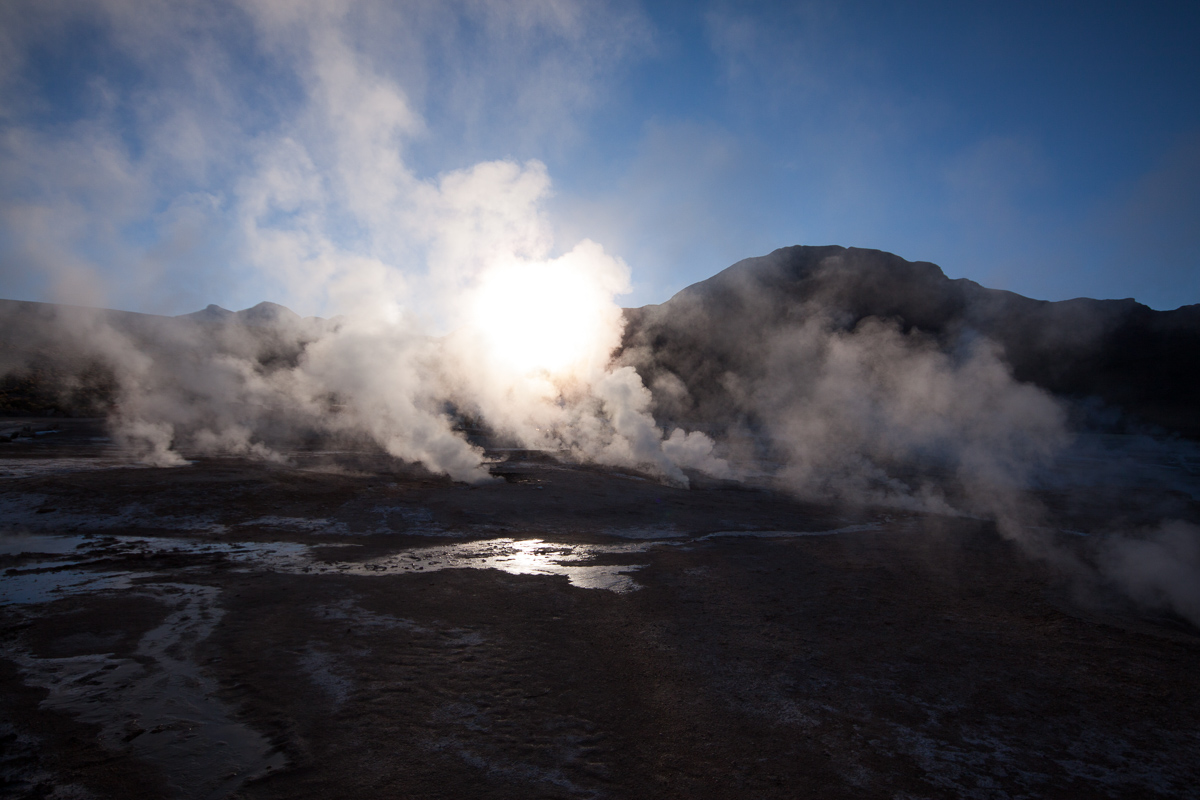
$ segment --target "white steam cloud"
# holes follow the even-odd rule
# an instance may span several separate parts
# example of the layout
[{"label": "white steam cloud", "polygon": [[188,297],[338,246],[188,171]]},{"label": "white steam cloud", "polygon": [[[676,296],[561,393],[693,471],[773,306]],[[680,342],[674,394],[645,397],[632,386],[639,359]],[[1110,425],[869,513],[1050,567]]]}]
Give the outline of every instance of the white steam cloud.
[{"label": "white steam cloud", "polygon": [[1103,575],[1138,603],[1148,608],[1169,610],[1200,628],[1200,527],[1180,520],[1170,520],[1154,529],[1135,535],[1120,535],[1107,538],[1100,544],[1099,565]]},{"label": "white steam cloud", "polygon": [[[650,395],[632,367],[613,367],[610,355],[620,342],[623,320],[614,296],[628,287],[628,266],[588,240],[556,259],[545,253],[549,240],[518,250],[489,236],[495,221],[480,211],[494,201],[488,192],[511,193],[532,175],[544,186],[542,166],[500,163],[476,166],[469,175],[454,175],[457,190],[476,176],[485,176],[467,211],[488,232],[473,250],[468,234],[459,230],[454,240],[477,270],[452,276],[464,291],[441,297],[441,311],[464,324],[448,337],[433,338],[388,296],[354,306],[351,313],[333,321],[273,319],[260,329],[228,323],[173,320],[151,339],[135,342],[102,323],[83,336],[92,352],[116,368],[122,395],[114,421],[118,437],[160,466],[183,462],[178,450],[194,452],[231,452],[277,459],[271,443],[305,431],[323,435],[366,436],[393,455],[463,481],[487,480],[481,451],[455,429],[455,416],[465,414],[526,447],[569,452],[573,458],[647,470],[674,484],[687,485],[683,467],[728,475],[726,462],[712,456],[713,442],[701,433],[676,430],[667,438],[649,413]],[[447,202],[440,209],[455,229],[463,225]],[[519,220],[526,229],[537,229],[541,221],[532,205],[529,219]]]},{"label": "white steam cloud", "polygon": [[[230,262],[226,278],[254,276],[253,285],[282,287],[285,303],[340,311],[335,323],[272,321],[268,334],[231,326],[178,325],[135,338],[93,317],[74,321],[88,350],[115,369],[121,393],[113,424],[119,437],[155,464],[181,463],[183,451],[226,451],[276,458],[275,444],[301,432],[367,437],[393,455],[467,482],[486,479],[480,452],[456,428],[452,413],[470,413],[524,446],[570,451],[575,457],[648,470],[673,483],[688,483],[681,467],[725,471],[703,435],[665,437],[648,412],[649,396],[634,370],[609,368],[610,353],[620,343],[622,318],[615,296],[628,291],[629,267],[587,239],[558,251],[544,206],[552,185],[540,161],[490,160],[423,179],[410,165],[405,152],[432,137],[402,80],[433,106],[438,87],[457,98],[438,107],[468,117],[483,107],[512,122],[514,111],[498,112],[499,95],[511,90],[536,120],[514,143],[554,120],[570,126],[570,114],[544,104],[549,97],[568,110],[604,61],[642,39],[633,14],[605,15],[573,2],[494,4],[281,3],[255,0],[214,6],[200,3],[147,11],[116,2],[25,9],[32,22],[12,12],[5,88],[14,98],[22,60],[40,37],[65,37],[80,27],[142,72],[135,86],[107,86],[113,101],[89,112],[56,137],[11,124],[4,145],[7,231],[59,298],[100,302],[113,276],[157,286],[182,276],[154,274],[190,256]],[[477,86],[468,75],[446,88],[432,83],[421,57],[393,56],[398,43],[428,60],[466,52],[489,81]],[[439,52],[437,42],[482,13],[488,22],[485,40]],[[141,247],[124,232],[147,217],[156,219],[156,245]],[[248,58],[273,79],[250,87],[238,71]],[[123,103],[136,111],[132,143],[121,114]],[[408,37],[403,43],[379,40],[380,28]],[[211,237],[221,241],[217,253],[195,244]]]},{"label": "white steam cloud", "polygon": [[[916,332],[902,333],[896,324],[876,318],[864,320],[852,331],[837,330],[828,317],[816,312],[803,323],[773,337],[768,345],[765,374],[753,392],[753,406],[768,423],[770,436],[786,457],[783,479],[809,494],[820,494],[862,503],[903,505],[941,512],[950,508],[938,495],[951,477],[969,491],[977,485],[988,496],[1025,487],[1030,473],[1058,452],[1068,439],[1063,410],[1047,392],[1015,380],[994,346],[980,339],[956,354],[945,353],[936,341]],[[912,471],[914,466],[924,466],[926,475]]]},{"label": "white steam cloud", "polygon": [[[62,321],[73,346],[108,364],[118,380],[112,422],[118,438],[154,465],[180,465],[189,453],[235,453],[272,460],[311,438],[358,439],[462,482],[489,480],[482,453],[458,424],[472,418],[520,446],[563,452],[576,459],[646,470],[668,483],[687,485],[687,469],[725,478],[739,476],[707,433],[657,422],[689,404],[687,377],[652,368],[653,353],[631,352],[614,364],[624,327],[617,298],[629,290],[630,268],[591,239],[558,241],[546,208],[553,184],[541,160],[494,156],[545,151],[550,131],[569,133],[597,75],[647,44],[638,14],[571,0],[495,3],[277,2],[273,0],[139,4],[9,2],[0,11],[0,245],[10,284],[51,299],[103,306],[114,289],[172,307],[203,304],[228,283],[299,308],[339,315],[327,321],[264,311],[259,325],[178,319],[132,331],[81,311]],[[1040,522],[1041,511],[1021,493],[1069,439],[1063,409],[1047,393],[1014,380],[998,351],[981,340],[948,354],[940,343],[874,318],[849,329],[814,306],[783,328],[750,336],[732,356],[757,370],[714,377],[729,397],[725,418],[755,420],[752,435],[720,444],[806,497],[986,516],[1038,554],[1078,569],[1078,562],[1021,533]],[[1102,575],[1142,603],[1169,608],[1200,625],[1196,528],[1177,522],[1146,535],[1114,539],[1097,557]],[[67,119],[42,124],[26,90],[26,62],[39,47],[69,48],[81,29],[99,54],[141,76],[126,86],[97,73]],[[496,120],[510,149],[476,154],[470,131]],[[452,146],[439,141],[448,119],[463,132]]]}]

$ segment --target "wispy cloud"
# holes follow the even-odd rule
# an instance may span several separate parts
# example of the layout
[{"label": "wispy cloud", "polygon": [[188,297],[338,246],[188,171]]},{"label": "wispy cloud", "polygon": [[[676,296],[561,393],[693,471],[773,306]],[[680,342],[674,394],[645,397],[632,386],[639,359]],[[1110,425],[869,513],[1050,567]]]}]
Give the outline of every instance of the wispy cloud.
[{"label": "wispy cloud", "polygon": [[[646,47],[650,35],[636,9],[567,2],[461,3],[122,3],[9,4],[0,77],[5,109],[2,141],[4,281],[9,294],[186,310],[181,304],[215,300],[248,304],[264,295],[314,311],[332,310],[330,299],[362,291],[344,286],[346,274],[377,273],[374,288],[392,290],[427,270],[430,207],[447,205],[438,185],[462,186],[437,174],[470,171],[472,162],[560,147],[601,92],[598,79]],[[212,281],[194,281],[199,254],[214,259]]]}]

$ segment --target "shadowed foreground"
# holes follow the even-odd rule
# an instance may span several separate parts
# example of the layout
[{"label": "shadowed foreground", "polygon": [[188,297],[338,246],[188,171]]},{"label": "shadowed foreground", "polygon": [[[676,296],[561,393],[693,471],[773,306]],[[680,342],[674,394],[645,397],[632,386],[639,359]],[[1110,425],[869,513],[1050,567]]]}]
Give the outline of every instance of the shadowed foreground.
[{"label": "shadowed foreground", "polygon": [[[691,491],[521,452],[493,454],[503,482],[472,488],[411,470],[371,453],[300,453],[287,466],[210,457],[176,469],[130,467],[90,422],[69,421],[60,432],[0,445],[4,588],[1,677],[4,790],[15,797],[765,797],[1200,797],[1200,701],[1195,670],[1200,639],[1187,622],[1140,612],[1099,586],[1066,580],[977,520],[802,504],[768,487],[697,480]],[[1091,503],[1046,495],[1057,524],[1069,532],[1083,515],[1123,513],[1111,495]],[[1194,521],[1197,503],[1178,494],[1138,500]],[[1059,548],[1084,548],[1087,538],[1055,531]]]}]

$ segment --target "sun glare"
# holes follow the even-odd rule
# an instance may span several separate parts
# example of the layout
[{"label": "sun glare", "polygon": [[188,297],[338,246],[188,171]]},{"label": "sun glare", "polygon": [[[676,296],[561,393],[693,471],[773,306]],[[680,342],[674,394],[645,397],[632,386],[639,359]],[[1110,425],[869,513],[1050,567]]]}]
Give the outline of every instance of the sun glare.
[{"label": "sun glare", "polygon": [[494,267],[481,277],[473,308],[473,326],[486,338],[494,357],[507,366],[524,373],[537,372],[561,373],[577,367],[591,358],[608,356],[600,350],[612,346],[616,307],[611,293],[590,269],[562,259],[549,262],[512,262]]}]

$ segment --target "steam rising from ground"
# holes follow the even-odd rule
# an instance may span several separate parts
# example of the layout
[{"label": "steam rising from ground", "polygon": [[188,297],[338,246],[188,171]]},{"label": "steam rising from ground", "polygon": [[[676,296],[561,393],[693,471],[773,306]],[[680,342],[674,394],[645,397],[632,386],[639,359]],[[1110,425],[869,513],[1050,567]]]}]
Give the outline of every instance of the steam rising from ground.
[{"label": "steam rising from ground", "polygon": [[682,466],[726,475],[727,464],[712,456],[713,443],[703,434],[675,431],[668,439],[649,413],[650,395],[633,368],[612,366],[609,356],[621,339],[622,317],[613,295],[627,286],[628,268],[593,242],[584,242],[559,259],[534,260],[505,253],[484,267],[463,297],[464,326],[446,337],[430,337],[403,315],[393,319],[369,310],[332,321],[274,319],[261,326],[173,319],[150,339],[136,342],[102,322],[80,332],[96,354],[117,368],[121,395],[113,422],[117,436],[153,464],[183,464],[180,451],[237,453],[279,459],[277,449],[305,436],[367,437],[393,455],[463,481],[487,480],[480,448],[470,443],[461,428],[464,420],[476,420],[498,436],[525,447],[565,452],[578,459],[647,470],[668,482],[687,485]]},{"label": "steam rising from ground", "polygon": [[765,375],[747,396],[769,427],[771,438],[785,456],[784,479],[800,490],[858,502],[909,505],[935,510],[949,510],[939,493],[950,477],[969,492],[976,487],[990,494],[1024,487],[1031,472],[1055,455],[1068,439],[1062,407],[1047,392],[1016,381],[994,346],[978,339],[955,353],[944,352],[933,339],[916,332],[903,334],[894,323],[871,317],[851,331],[837,331],[828,316],[817,312],[801,325],[773,337],[768,346]]},{"label": "steam rising from ground", "polygon": [[[121,2],[64,8],[63,17],[96,15],[133,62],[154,67],[175,61],[158,50],[179,46],[204,107],[180,107],[170,81],[146,86],[138,104],[145,112],[136,149],[123,141],[120,114],[85,119],[60,139],[10,125],[3,143],[4,185],[36,188],[31,197],[5,198],[14,242],[65,298],[101,303],[104,278],[83,259],[151,216],[161,222],[160,238],[144,257],[118,251],[112,260],[139,265],[121,280],[152,281],[155,261],[197,257],[275,279],[292,305],[335,308],[342,315],[329,321],[276,316],[253,325],[180,320],[134,332],[82,312],[62,320],[74,345],[109,365],[117,377],[116,435],[153,464],[176,465],[192,452],[232,452],[271,460],[313,436],[363,440],[460,481],[488,480],[481,453],[460,428],[469,419],[524,447],[561,451],[577,459],[644,469],[673,484],[687,484],[686,469],[728,478],[763,471],[806,497],[986,516],[1033,549],[1022,531],[1041,522],[1041,510],[1024,495],[1031,478],[1069,442],[1064,411],[1046,392],[1014,380],[1000,353],[986,341],[964,339],[953,348],[875,317],[849,327],[814,303],[778,329],[760,330],[753,307],[745,313],[745,335],[723,344],[733,368],[714,376],[729,398],[719,415],[737,423],[719,433],[728,461],[708,432],[686,424],[659,426],[689,404],[687,377],[656,368],[654,352],[628,352],[615,364],[610,356],[623,339],[619,296],[630,286],[628,265],[590,240],[557,242],[545,206],[552,184],[543,163],[499,158],[424,177],[410,165],[406,151],[427,132],[424,120],[395,74],[380,71],[361,45],[375,40],[371,14],[401,14],[397,31],[418,23],[386,4],[246,2],[229,18],[244,21],[272,67],[286,73],[298,99],[268,122],[227,113],[219,60],[207,57],[223,36],[204,13],[154,16]],[[1170,524],[1154,534],[1115,540],[1097,561],[1105,574],[1143,602],[1165,604],[1197,622],[1195,530]],[[490,27],[515,25],[500,52],[520,54],[524,29],[550,30],[590,53],[588,63],[601,63],[608,46],[582,4],[530,4],[519,14],[489,10]],[[179,244],[206,240],[214,230],[233,231],[218,253]],[[209,185],[204,177],[236,166],[238,180]]]},{"label": "steam rising from ground", "polygon": [[[278,284],[287,303],[339,312],[335,323],[265,320],[259,326],[184,324],[134,335],[93,317],[70,321],[86,349],[115,370],[121,395],[113,423],[120,438],[157,464],[181,463],[181,451],[229,451],[277,459],[280,446],[312,434],[367,438],[395,455],[465,481],[485,480],[480,451],[454,425],[467,413],[519,444],[569,451],[578,457],[646,469],[671,482],[686,483],[681,464],[721,471],[705,438],[668,439],[648,414],[648,395],[635,371],[608,366],[622,329],[617,295],[628,290],[629,267],[590,240],[557,244],[544,205],[552,187],[545,166],[537,160],[492,159],[429,176],[417,174],[408,152],[430,134],[413,97],[428,88],[422,57],[461,22],[458,4],[433,4],[427,9],[383,3],[278,3],[249,1],[213,9],[210,3],[180,4],[170,13],[145,14],[122,3],[68,4],[18,30],[20,41],[69,36],[73,24],[92,30],[139,69],[135,147],[127,142],[124,118],[102,111],[50,134],[7,128],[2,162],[10,187],[33,187],[5,205],[9,214],[53,221],[12,234],[61,299],[102,304],[105,269],[64,253],[109,253],[88,237],[93,230],[124,231],[155,219],[156,260],[203,256],[197,273],[256,275],[255,285]],[[510,69],[514,59],[550,59],[544,90],[562,89],[560,108],[607,54],[632,36],[627,16],[597,16],[584,5],[570,2],[483,8],[485,41],[472,40],[482,70]],[[264,111],[260,95],[241,97],[221,87],[244,84],[229,42],[252,42],[253,53],[285,88]],[[152,259],[120,258],[122,282],[154,282]],[[513,95],[548,117],[538,121],[570,124],[569,112],[554,120],[542,96],[519,85]],[[446,91],[467,103],[478,89],[465,80]],[[379,26],[414,38],[400,44],[380,38]],[[209,238],[222,241],[220,253],[185,244]],[[480,96],[481,108],[495,109],[497,98]],[[554,64],[561,46],[575,58]],[[89,195],[82,185],[113,188]]]},{"label": "steam rising from ground", "polygon": [[[390,302],[367,301],[336,321],[292,318],[280,312],[250,321],[196,318],[164,320],[137,334],[107,323],[101,315],[73,312],[60,321],[76,335],[74,344],[116,370],[119,398],[112,420],[116,436],[148,462],[165,466],[184,464],[182,452],[233,453],[278,460],[280,450],[313,436],[371,440],[393,455],[469,483],[488,479],[480,448],[470,443],[461,427],[469,419],[520,446],[563,452],[576,459],[646,470],[673,484],[687,485],[683,467],[727,475],[727,464],[712,455],[713,442],[701,433],[676,430],[668,438],[649,413],[650,395],[633,368],[613,366],[610,355],[621,339],[623,320],[614,296],[628,288],[629,267],[588,240],[558,258],[547,257],[548,240],[521,253],[490,238],[469,252],[470,238],[457,231],[458,256],[478,268],[473,276],[460,269],[449,275],[463,290],[439,297],[441,313],[463,324],[447,337],[433,337],[417,323],[419,318]],[[543,224],[535,205],[528,206],[529,220],[496,219],[479,210],[490,206],[489,190],[511,195],[515,187],[531,182],[547,190],[542,165],[484,164],[449,181],[460,195],[465,184],[484,176],[468,212],[493,233],[511,226],[533,231]]]},{"label": "steam rising from ground", "polygon": [[[976,339],[949,353],[930,336],[872,317],[847,330],[820,312],[767,336],[756,377],[726,376],[737,406],[726,409],[730,420],[754,418],[761,429],[750,445],[736,425],[716,438],[675,426],[668,434],[653,418],[654,398],[633,366],[609,358],[621,335],[621,317],[611,296],[627,278],[626,266],[589,241],[562,257],[539,262],[507,259],[479,276],[477,290],[463,295],[473,321],[447,337],[433,338],[399,320],[367,315],[328,322],[278,316],[267,326],[174,320],[137,339],[96,317],[70,316],[77,342],[118,367],[121,394],[113,422],[117,435],[151,464],[184,464],[183,452],[233,453],[273,460],[308,436],[373,441],[391,454],[467,482],[489,479],[480,450],[455,423],[470,419],[524,447],[556,451],[577,460],[648,470],[670,484],[687,485],[686,468],[726,478],[765,473],[802,497],[947,514],[970,514],[994,520],[1001,533],[1073,580],[1114,587],[1142,606],[1172,612],[1200,626],[1200,527],[1178,520],[1131,532],[1104,526],[1082,551],[1064,547],[1045,535],[1048,513],[1031,493],[1072,444],[1062,403],[1040,389],[1015,381],[996,347]],[[542,315],[542,284],[557,280],[576,288],[576,314],[557,322],[578,325],[578,346],[565,351],[540,347],[560,310]],[[681,402],[682,381],[673,386],[660,375],[656,386],[663,401]],[[1099,473],[1059,475],[1060,489]],[[506,327],[513,305],[525,320],[511,331]],[[714,452],[732,453],[736,467]]]},{"label": "steam rising from ground", "polygon": [[[1115,588],[1142,606],[1172,612],[1200,625],[1200,529],[1170,515],[1190,515],[1200,491],[1200,450],[1181,442],[1156,443],[1139,456],[1151,439],[1134,437],[1100,448],[1080,440],[1068,424],[1068,402],[1034,385],[1016,380],[1000,346],[962,326],[933,334],[891,318],[853,315],[848,309],[880,290],[874,280],[835,254],[781,288],[772,256],[739,266],[681,293],[665,305],[638,310],[633,316],[639,326],[620,359],[638,368],[654,391],[654,411],[660,418],[698,422],[724,446],[733,464],[773,478],[802,497],[853,505],[882,506],[939,514],[970,515],[994,522],[1001,534],[1078,586]],[[1099,498],[1103,505],[1087,511],[1087,540],[1059,532],[1064,519]],[[936,304],[937,295],[920,295],[912,305]],[[1153,487],[1153,501],[1138,483]],[[1155,472],[1154,462],[1174,462]]]},{"label": "steam rising from ground", "polygon": [[1200,528],[1187,522],[1173,520],[1135,536],[1121,535],[1105,539],[1100,545],[1099,564],[1103,574],[1138,603],[1146,607],[1170,610],[1200,627]]}]

